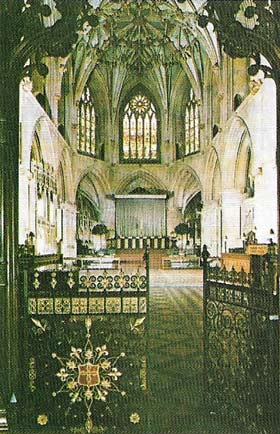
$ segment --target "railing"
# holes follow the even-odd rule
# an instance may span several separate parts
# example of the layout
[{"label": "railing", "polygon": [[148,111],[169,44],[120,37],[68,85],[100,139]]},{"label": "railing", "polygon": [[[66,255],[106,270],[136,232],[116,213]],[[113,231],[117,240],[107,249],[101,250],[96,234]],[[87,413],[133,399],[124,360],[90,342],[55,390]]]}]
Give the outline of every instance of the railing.
[{"label": "railing", "polygon": [[167,237],[118,237],[112,240],[108,240],[109,246],[110,248],[123,249],[144,249],[149,248],[157,250],[167,249],[172,247],[172,241]]},{"label": "railing", "polygon": [[[17,396],[18,402],[15,414],[20,425],[15,431],[23,428],[28,432],[37,432],[38,419],[44,418],[48,422],[47,432],[58,432],[63,425],[65,432],[93,432],[86,428],[93,423],[97,426],[121,427],[118,433],[129,421],[126,393],[129,398],[129,407],[133,409],[143,408],[147,400],[146,393],[149,382],[147,369],[148,341],[149,253],[147,249],[144,256],[145,269],[138,271],[138,266],[130,273],[120,270],[94,270],[75,267],[64,269],[57,264],[44,268],[34,268],[34,257],[26,258],[21,269],[21,300],[20,307],[21,325],[20,329],[21,381]],[[112,408],[106,403],[101,407],[107,395],[115,391]],[[94,401],[94,412],[91,414],[89,405]],[[94,394],[96,389],[100,395],[91,395],[88,400],[89,393]],[[147,417],[142,410],[141,420]],[[106,386],[101,388],[102,377]],[[122,375],[118,385],[114,383]]]},{"label": "railing", "polygon": [[23,268],[22,281],[24,288],[24,293],[27,300],[27,309],[29,315],[64,314],[146,314],[148,309],[149,279],[149,250],[145,251],[145,269],[142,273],[137,269],[133,273],[128,273],[121,270],[97,270],[83,269],[76,267],[69,270],[58,270],[57,268],[40,270],[39,268],[34,269],[32,261],[25,263]]},{"label": "railing", "polygon": [[260,432],[269,432],[273,424],[278,427],[279,380],[279,292],[277,282],[277,268],[275,246],[268,245],[268,254],[261,256],[251,256],[251,272],[247,273],[242,269],[237,272],[233,267],[230,271],[224,268],[210,266],[209,254],[205,245],[202,252],[203,266],[203,304],[205,400],[209,412],[221,421],[226,417],[229,424],[233,424],[235,430],[242,432],[253,432],[254,426],[264,429]]},{"label": "railing", "polygon": [[39,255],[35,255],[35,249],[33,245],[32,246],[24,245],[20,245],[18,250],[19,260],[20,266],[26,268],[54,265],[55,264],[62,264],[63,258],[61,254],[53,254]]}]

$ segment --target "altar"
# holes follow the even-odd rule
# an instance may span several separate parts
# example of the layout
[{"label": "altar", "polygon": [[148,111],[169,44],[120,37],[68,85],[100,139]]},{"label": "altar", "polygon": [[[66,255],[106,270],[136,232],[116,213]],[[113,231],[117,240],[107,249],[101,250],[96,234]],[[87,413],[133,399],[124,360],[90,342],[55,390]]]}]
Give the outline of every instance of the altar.
[{"label": "altar", "polygon": [[170,255],[162,258],[162,269],[186,269],[199,268],[200,266],[200,258],[195,255]]},{"label": "altar", "polygon": [[120,258],[113,255],[105,255],[103,256],[79,256],[78,258],[81,268],[92,269],[119,269],[120,267]]}]

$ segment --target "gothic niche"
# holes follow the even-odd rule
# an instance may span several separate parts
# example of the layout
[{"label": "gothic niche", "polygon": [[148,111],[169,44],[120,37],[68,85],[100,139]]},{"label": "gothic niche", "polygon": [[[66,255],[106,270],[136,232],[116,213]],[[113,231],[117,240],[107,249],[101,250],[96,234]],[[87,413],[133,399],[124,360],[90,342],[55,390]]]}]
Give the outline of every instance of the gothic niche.
[{"label": "gothic niche", "polygon": [[96,245],[96,238],[92,231],[94,226],[98,223],[99,219],[99,212],[97,207],[85,194],[78,190],[76,203],[77,205],[77,255],[85,255],[94,253],[95,249],[97,251],[99,246]]},{"label": "gothic niche", "polygon": [[188,203],[185,209],[184,214],[184,221],[187,223],[188,229],[186,244],[186,250],[193,250],[194,253],[199,253],[201,245],[201,213],[202,207],[201,192],[198,192]]},{"label": "gothic niche", "polygon": [[57,225],[56,212],[58,207],[57,190],[57,180],[55,174],[54,167],[43,160],[41,150],[39,138],[36,132],[33,139],[30,162],[31,160],[30,170],[32,175],[32,179],[29,190],[29,199],[31,206],[31,210],[34,209],[34,220],[30,219],[30,229],[34,234],[35,254],[50,254],[57,253]]}]

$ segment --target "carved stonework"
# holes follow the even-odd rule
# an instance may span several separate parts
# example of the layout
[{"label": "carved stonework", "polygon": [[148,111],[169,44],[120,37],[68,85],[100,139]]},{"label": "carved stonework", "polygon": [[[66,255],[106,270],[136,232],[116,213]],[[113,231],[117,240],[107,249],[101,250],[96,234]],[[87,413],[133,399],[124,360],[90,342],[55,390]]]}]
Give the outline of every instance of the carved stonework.
[{"label": "carved stonework", "polygon": [[21,82],[22,89],[26,92],[32,92],[33,86],[33,84],[30,78],[31,77],[25,77]]},{"label": "carved stonework", "polygon": [[264,82],[260,79],[256,80],[252,79],[254,80],[250,80],[249,84],[250,92],[252,95],[256,95],[260,89],[263,83]]}]

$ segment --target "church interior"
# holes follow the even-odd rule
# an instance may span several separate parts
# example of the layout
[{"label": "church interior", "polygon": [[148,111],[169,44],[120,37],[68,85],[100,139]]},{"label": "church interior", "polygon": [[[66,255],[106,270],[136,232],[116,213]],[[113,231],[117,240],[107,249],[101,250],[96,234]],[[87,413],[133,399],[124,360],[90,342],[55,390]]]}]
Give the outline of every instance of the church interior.
[{"label": "church interior", "polygon": [[[193,33],[170,27],[173,17],[154,16],[148,6],[142,10],[126,8],[114,19],[112,36],[97,58],[90,50],[86,30],[74,52],[67,59],[47,58],[46,62],[50,72],[44,79],[36,73],[31,79],[27,78],[21,83],[20,114],[21,151],[19,170],[19,200],[20,205],[19,228],[19,244],[24,244],[28,235],[32,232],[35,253],[40,255],[61,252],[65,258],[74,259],[79,249],[100,250],[99,238],[91,232],[96,224],[104,224],[108,231],[107,237],[115,241],[115,248],[128,246],[129,240],[139,239],[138,248],[146,240],[158,239],[158,249],[167,247],[167,240],[179,237],[174,230],[179,223],[188,224],[188,248],[194,248],[206,244],[212,256],[219,256],[228,249],[242,247],[249,232],[254,231],[259,243],[267,243],[272,230],[277,238],[276,177],[275,151],[276,147],[276,93],[274,80],[248,76],[249,59],[233,59],[221,54],[214,35],[205,35],[197,29]],[[116,5],[112,2],[107,13],[114,14]],[[124,36],[133,31],[132,41]],[[179,44],[177,50],[171,44]]]},{"label": "church interior", "polygon": [[[89,7],[88,18],[80,27],[76,41],[64,58],[55,44],[33,69],[32,53],[25,64],[27,72],[19,81],[17,182],[18,220],[14,225],[15,239],[6,229],[2,238],[7,245],[2,262],[12,269],[9,243],[18,243],[17,271],[13,274],[17,288],[17,301],[0,300],[12,309],[13,323],[4,315],[0,323],[10,331],[1,333],[3,360],[0,383],[0,430],[16,433],[72,433],[211,434],[276,434],[273,408],[279,398],[279,356],[277,348],[277,320],[276,263],[278,233],[277,170],[277,87],[274,79],[260,70],[252,68],[254,57],[229,56],[212,27],[199,25],[197,18],[207,2],[200,0],[87,0]],[[258,1],[244,0],[240,4],[234,19],[249,32],[255,28],[256,14],[244,14],[247,8],[255,8]],[[41,20],[46,30],[59,22],[59,1],[45,0]],[[29,13],[36,2],[21,1],[21,14]],[[260,392],[273,387],[274,394],[260,398]],[[270,60],[261,54],[261,63],[270,69]],[[13,217],[4,210],[4,223]],[[69,0],[68,13],[77,1]],[[9,207],[9,190],[3,197]],[[5,172],[5,159],[0,169]]]}]

